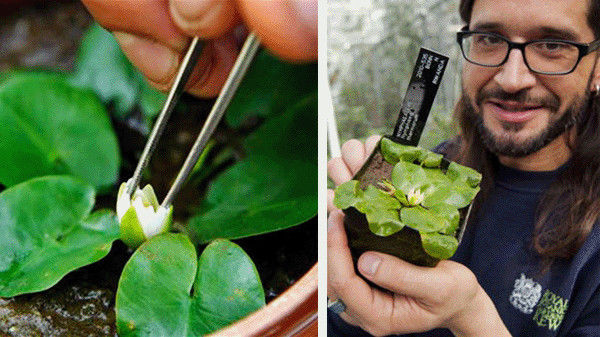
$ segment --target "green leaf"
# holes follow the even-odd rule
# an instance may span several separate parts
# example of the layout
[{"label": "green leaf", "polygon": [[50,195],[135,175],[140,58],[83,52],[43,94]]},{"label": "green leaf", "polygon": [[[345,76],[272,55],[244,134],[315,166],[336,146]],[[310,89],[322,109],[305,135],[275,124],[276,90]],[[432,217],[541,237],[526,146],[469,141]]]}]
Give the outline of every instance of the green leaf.
[{"label": "green leaf", "polygon": [[430,151],[426,151],[419,160],[422,164],[424,166],[430,168],[436,168],[440,167],[443,157],[441,154],[438,154]]},{"label": "green leaf", "polygon": [[402,190],[405,194],[409,194],[410,190],[415,190],[428,183],[427,175],[422,167],[418,165],[402,161],[400,161],[395,165],[391,175],[392,183],[397,189]]},{"label": "green leaf", "polygon": [[427,178],[426,178],[428,182],[439,186],[448,185],[452,184],[450,180],[440,169],[436,168],[424,168],[424,171]]},{"label": "green leaf", "polygon": [[112,186],[117,179],[120,162],[120,157],[116,137],[104,107],[91,92],[71,87],[60,75],[52,75],[37,73],[22,73],[14,75],[0,86],[0,152],[6,165],[0,165],[0,183],[10,186],[34,177],[53,174],[72,174],[85,180],[98,188]]},{"label": "green leaf", "polygon": [[195,291],[193,296],[192,317],[194,317],[191,336],[199,336],[211,332],[228,325],[265,306],[265,294],[256,268],[249,256],[238,245],[226,240],[220,239],[214,241],[206,247],[198,262],[198,271],[194,287]]},{"label": "green leaf", "polygon": [[426,195],[422,203],[422,205],[428,208],[441,204],[446,203],[450,203],[448,202],[453,194],[451,185],[441,184],[432,188],[426,194]]},{"label": "green leaf", "polygon": [[468,206],[474,199],[480,189],[479,187],[473,188],[469,186],[465,183],[459,181],[451,186],[450,191],[450,195],[445,201],[446,203],[454,206],[458,208],[463,208]]},{"label": "green leaf", "polygon": [[[317,126],[317,104],[318,98],[316,93],[304,98],[297,103],[290,106],[284,113],[270,118],[257,130],[246,138],[245,142],[248,158],[255,156],[268,156],[276,158],[277,160],[294,159],[316,164],[317,159],[316,152],[318,147]],[[313,173],[316,180],[316,170],[313,172],[305,172],[312,175]]]},{"label": "green leaf", "polygon": [[447,227],[441,230],[442,233],[450,235],[454,235],[459,226],[460,222],[460,214],[457,208],[451,205],[441,203],[437,205],[430,208],[430,212],[432,212],[447,222]]},{"label": "green leaf", "polygon": [[199,242],[207,242],[215,238],[228,238],[233,239],[256,235],[287,228],[306,221],[316,215],[316,184],[309,173],[317,169],[313,166],[300,161],[270,161],[268,156],[263,159],[257,157],[255,161],[244,161],[235,165],[216,180],[209,192],[208,201],[215,202],[207,211],[190,219],[189,225],[194,231]]},{"label": "green leaf", "polygon": [[317,205],[317,161],[316,154],[317,144],[316,95],[309,100],[305,100],[281,115],[271,118],[248,139],[246,144],[248,157],[234,165],[216,179],[209,188],[206,201],[208,208],[202,213],[189,220],[189,227],[200,242],[207,242],[216,238],[239,238],[288,228],[306,221],[316,215]]},{"label": "green leaf", "polygon": [[105,104],[114,103],[116,115],[122,117],[129,113],[139,101],[145,116],[152,117],[157,114],[165,98],[163,94],[152,88],[147,83],[144,78],[130,62],[121,50],[113,35],[94,22],[83,36],[76,63],[76,69],[71,79],[71,83],[79,87],[91,89],[100,97]]},{"label": "green leaf", "polygon": [[362,199],[355,206],[360,212],[364,213],[368,213],[374,210],[382,210],[399,209],[401,206],[399,201],[394,197],[379,189],[372,185],[369,185],[364,192]]},{"label": "green leaf", "polygon": [[473,188],[477,187],[481,183],[482,175],[474,169],[464,166],[458,164],[454,162],[451,162],[446,173],[446,174],[451,181],[458,182],[464,182]]},{"label": "green leaf", "polygon": [[401,209],[400,220],[407,226],[420,232],[430,233],[431,232],[438,232],[450,226],[447,220],[439,216],[435,212],[426,209],[420,206],[414,207],[406,207]]},{"label": "green leaf", "polygon": [[436,233],[420,233],[422,244],[424,249],[426,253],[435,258],[440,259],[447,259],[453,256],[458,246],[458,242],[456,238],[452,236]]},{"label": "green leaf", "polygon": [[231,323],[264,306],[264,292],[254,264],[240,247],[226,240],[218,240],[208,245],[197,261],[195,248],[186,235],[169,233],[157,236],[142,245],[132,256],[125,266],[119,282],[116,298],[117,327],[120,336],[198,336],[207,334]]},{"label": "green leaf", "polygon": [[381,139],[381,151],[384,158],[388,163],[394,165],[400,161],[405,162],[411,163],[422,157],[429,151],[418,147],[403,145],[395,142],[385,137]]},{"label": "green leaf", "polygon": [[344,183],[340,185],[335,189],[334,193],[334,204],[336,208],[342,209],[346,209],[354,206],[363,199],[364,195],[363,191],[359,187],[359,181],[355,180],[351,180]]},{"label": "green leaf", "polygon": [[113,35],[94,22],[84,35],[78,53],[75,72],[72,78],[72,83],[80,87],[92,89],[106,104],[114,102],[116,111],[119,116],[123,116],[134,108],[140,87],[140,82],[136,79],[135,70],[121,50]]},{"label": "green leaf", "polygon": [[119,237],[119,226],[115,215],[108,211],[100,211],[89,215],[94,203],[95,193],[93,188],[78,179],[67,176],[49,176],[30,180],[10,188],[0,193],[0,275],[0,297],[8,297],[45,290],[57,283],[66,274],[81,267],[97,261],[108,254],[113,241]]},{"label": "green leaf", "polygon": [[369,227],[372,232],[377,235],[382,236],[388,236],[393,234],[401,230],[405,226],[400,220],[399,215],[397,209],[372,209],[366,213],[367,222],[369,223]]},{"label": "green leaf", "polygon": [[166,99],[166,95],[153,87],[148,83],[141,73],[136,72],[136,77],[140,83],[141,91],[138,98],[140,107],[148,123],[152,120],[157,116],[164,105]]},{"label": "green leaf", "polygon": [[260,50],[256,56],[244,79],[241,83],[226,112],[226,120],[231,127],[238,127],[250,116],[266,117],[283,112],[290,106],[309,95],[316,95],[317,87],[317,64],[298,65],[287,63],[278,59],[265,50]]},{"label": "green leaf", "polygon": [[353,180],[340,185],[335,191],[334,204],[341,209],[345,209],[354,206],[358,210],[366,215],[367,221],[372,232],[381,236],[388,236],[401,230],[405,225],[400,221],[398,210],[401,206],[400,201],[393,196],[372,185],[367,186],[366,191],[360,190],[358,181]]}]

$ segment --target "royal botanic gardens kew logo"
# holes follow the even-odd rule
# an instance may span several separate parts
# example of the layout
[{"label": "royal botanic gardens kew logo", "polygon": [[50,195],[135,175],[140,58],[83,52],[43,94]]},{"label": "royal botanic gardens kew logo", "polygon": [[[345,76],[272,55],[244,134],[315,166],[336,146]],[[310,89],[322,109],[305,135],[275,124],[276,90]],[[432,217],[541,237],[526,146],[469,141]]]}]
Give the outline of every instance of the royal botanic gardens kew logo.
[{"label": "royal botanic gardens kew logo", "polygon": [[522,274],[515,281],[513,291],[509,298],[510,303],[518,310],[525,314],[529,314],[533,313],[535,308],[535,313],[532,319],[538,326],[547,328],[553,331],[557,330],[563,319],[568,306],[568,300],[563,298],[548,290],[545,291],[542,297],[542,286],[538,283]]}]

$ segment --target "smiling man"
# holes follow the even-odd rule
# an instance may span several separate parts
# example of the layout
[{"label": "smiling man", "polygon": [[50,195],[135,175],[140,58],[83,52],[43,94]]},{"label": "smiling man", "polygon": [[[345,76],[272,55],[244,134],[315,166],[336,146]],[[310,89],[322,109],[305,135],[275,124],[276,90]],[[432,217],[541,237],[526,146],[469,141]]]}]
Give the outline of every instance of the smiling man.
[{"label": "smiling man", "polygon": [[[359,258],[358,269],[363,276],[390,291],[383,292],[370,286],[355,274],[343,227],[343,214],[337,210],[330,212],[328,236],[328,297],[338,300],[335,312],[329,311],[328,335],[333,336],[359,336],[416,333],[422,336],[600,336],[600,229],[597,224],[600,213],[600,64],[598,54],[600,31],[600,0],[461,0],[460,13],[467,26],[456,35],[466,61],[462,72],[463,94],[454,113],[460,128],[459,138],[438,147],[448,158],[479,170],[483,174],[482,189],[475,202],[475,209],[462,242],[451,261],[441,261],[436,268],[418,267],[381,253],[367,252]],[[342,158],[332,159],[328,165],[330,176],[338,184],[349,179],[361,166],[374,144],[372,137],[365,146],[355,140],[344,144]]]}]

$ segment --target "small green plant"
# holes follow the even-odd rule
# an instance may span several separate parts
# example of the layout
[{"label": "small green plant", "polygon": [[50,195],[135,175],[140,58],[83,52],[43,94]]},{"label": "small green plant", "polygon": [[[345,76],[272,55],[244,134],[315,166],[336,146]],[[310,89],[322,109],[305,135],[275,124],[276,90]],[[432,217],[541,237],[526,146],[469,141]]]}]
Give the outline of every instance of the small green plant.
[{"label": "small green plant", "polygon": [[459,209],[467,207],[478,193],[481,174],[470,168],[451,162],[447,168],[442,169],[442,155],[417,147],[401,145],[383,137],[380,144],[380,150],[385,160],[394,166],[391,175],[391,180],[382,179],[375,185],[368,185],[363,191],[358,180],[352,180],[338,186],[335,191],[334,205],[342,210],[353,207],[365,215],[371,232],[380,236],[388,236],[398,232],[406,226],[419,232],[423,249],[432,257],[439,259],[447,259],[453,255],[458,245],[456,234],[460,221]]},{"label": "small green plant", "polygon": [[[151,187],[134,194],[133,202],[121,203],[116,212],[95,206],[96,196],[117,195],[119,173],[123,161],[111,119],[122,120],[140,110],[149,125],[161,105],[164,95],[150,88],[121,52],[111,34],[94,24],[83,38],[74,73],[18,71],[0,74],[0,154],[4,157],[0,169],[0,182],[6,189],[0,192],[0,298],[47,290],[70,272],[99,260],[108,254],[114,241],[120,238],[135,250],[122,272],[116,292],[116,323],[121,336],[193,336],[206,334],[229,324],[265,305],[265,293],[253,262],[240,247],[228,240],[281,230],[306,222],[316,215],[317,203],[317,125],[316,64],[293,65],[280,61],[265,51],[260,51],[227,111],[224,128],[238,136],[235,142],[216,145],[214,139],[206,151],[221,151],[210,156],[204,154],[196,171],[204,171],[187,183],[208,185],[206,194],[193,205],[180,205],[196,211],[171,228],[172,210],[156,215],[158,203]],[[223,157],[235,162],[223,168]],[[174,227],[185,233],[165,233]],[[244,155],[232,158],[233,148]],[[206,176],[214,177],[211,182],[197,180]],[[198,259],[196,249],[204,251]]]}]

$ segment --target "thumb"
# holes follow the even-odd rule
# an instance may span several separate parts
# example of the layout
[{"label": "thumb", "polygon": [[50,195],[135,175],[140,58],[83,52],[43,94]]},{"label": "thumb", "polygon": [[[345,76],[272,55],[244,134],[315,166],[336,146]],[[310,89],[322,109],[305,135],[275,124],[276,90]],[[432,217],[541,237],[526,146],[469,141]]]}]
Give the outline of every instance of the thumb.
[{"label": "thumb", "polygon": [[228,34],[239,21],[235,1],[213,0],[169,0],[169,5],[172,18],[175,23],[182,31],[191,36],[197,36],[203,39],[213,39]]},{"label": "thumb", "polygon": [[416,298],[427,298],[443,285],[444,277],[440,275],[440,268],[421,267],[412,264],[393,256],[376,252],[366,252],[359,257],[358,268],[363,276],[380,286],[393,292]]},{"label": "thumb", "polygon": [[317,60],[317,14],[318,0],[297,0],[275,1],[253,0],[238,0],[240,15],[251,30],[255,32],[260,37],[261,41],[267,48],[278,56],[289,61],[303,62]]}]

